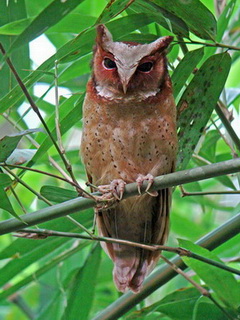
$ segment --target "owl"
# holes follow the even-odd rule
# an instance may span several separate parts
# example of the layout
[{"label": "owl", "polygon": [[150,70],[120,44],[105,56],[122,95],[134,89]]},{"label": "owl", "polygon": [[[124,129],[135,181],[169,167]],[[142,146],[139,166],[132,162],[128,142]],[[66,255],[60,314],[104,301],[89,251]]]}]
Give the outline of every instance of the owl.
[{"label": "owl", "polygon": [[[167,70],[166,49],[174,38],[170,36],[162,37],[149,44],[141,44],[133,42],[114,42],[111,34],[105,25],[98,25],[92,65],[92,75],[87,85],[86,95],[83,107],[83,130],[81,146],[81,153],[89,181],[103,191],[109,190],[117,200],[114,206],[96,209],[96,217],[99,234],[103,236],[132,241],[147,244],[164,244],[168,236],[169,222],[169,214],[171,202],[171,192],[169,188],[156,192],[148,192],[149,188],[153,182],[154,177],[172,172],[175,167],[177,146],[176,123],[176,113],[170,77]],[[154,267],[159,257],[159,252],[152,252],[138,248],[120,244],[110,243],[102,243],[103,248],[114,262],[113,277],[118,290],[124,292],[130,289],[134,292],[139,292],[145,277]],[[126,183],[137,182],[140,192],[143,181],[149,182],[146,192],[130,198],[121,200],[124,189]]]}]

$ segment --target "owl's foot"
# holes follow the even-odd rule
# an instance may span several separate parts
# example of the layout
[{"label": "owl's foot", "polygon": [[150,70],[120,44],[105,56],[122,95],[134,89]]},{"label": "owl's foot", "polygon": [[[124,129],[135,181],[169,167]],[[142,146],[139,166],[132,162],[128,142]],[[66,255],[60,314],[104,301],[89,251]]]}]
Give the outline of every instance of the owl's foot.
[{"label": "owl's foot", "polygon": [[98,191],[100,191],[104,195],[108,196],[107,195],[120,201],[122,199],[125,188],[126,182],[125,182],[121,179],[115,179],[108,185],[102,185],[98,186]]},{"label": "owl's foot", "polygon": [[145,192],[154,197],[158,196],[158,192],[156,191],[149,191],[149,190],[152,185],[154,181],[154,177],[150,174],[145,175],[139,174],[136,180],[137,185],[138,187],[138,191],[140,195],[142,194],[141,189],[142,186],[145,181],[149,182],[148,183],[147,187],[145,191]]}]

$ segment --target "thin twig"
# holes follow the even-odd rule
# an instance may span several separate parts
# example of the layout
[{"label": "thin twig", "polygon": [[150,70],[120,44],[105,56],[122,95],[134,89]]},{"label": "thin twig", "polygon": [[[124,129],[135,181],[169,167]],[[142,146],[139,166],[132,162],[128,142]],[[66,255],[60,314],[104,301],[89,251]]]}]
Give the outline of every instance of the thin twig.
[{"label": "thin twig", "polygon": [[56,133],[59,146],[60,150],[62,154],[65,154],[65,150],[63,146],[61,135],[60,125],[59,108],[59,103],[58,86],[58,62],[56,59],[55,64],[55,72],[54,76],[55,92],[55,119]]},{"label": "thin twig", "polygon": [[181,193],[181,197],[191,196],[195,196],[212,195],[221,195],[225,194],[232,195],[236,195],[240,194],[240,191],[214,191],[198,192],[188,192],[184,189],[182,185],[179,186]]},{"label": "thin twig", "polygon": [[233,147],[228,141],[226,137],[225,138],[224,133],[223,135],[213,119],[212,118],[211,116],[210,120],[214,126],[216,130],[217,130],[219,134],[222,138],[226,144],[230,149],[232,153],[233,157],[237,158],[235,157],[237,157],[237,153],[235,151]]},{"label": "thin twig", "polygon": [[17,202],[21,208],[25,215],[27,212],[25,208],[21,202],[19,198],[14,189],[14,187],[10,186],[10,189]]},{"label": "thin twig", "polygon": [[[40,234],[46,236],[56,236],[61,237],[76,238],[89,240],[94,241],[103,241],[109,243],[113,243],[122,244],[134,247],[137,247],[145,250],[156,251],[166,251],[175,253],[181,256],[186,256],[212,265],[230,272],[240,275],[240,271],[236,269],[229,267],[224,264],[214,260],[207,258],[203,257],[188,250],[180,247],[172,247],[161,245],[154,245],[156,244],[149,245],[135,242],[121,239],[117,239],[108,237],[95,236],[93,233],[88,236],[75,233],[63,232],[45,229],[21,229],[17,231],[24,234]],[[89,231],[85,231],[89,233]]]},{"label": "thin twig", "polygon": [[17,168],[21,169],[38,173],[52,177],[63,181],[70,184],[75,187],[77,187],[79,186],[74,183],[76,182],[70,181],[62,177],[51,173],[36,169],[30,167],[26,167],[21,165],[13,165],[4,163],[0,163],[0,167],[1,166],[5,168],[8,167],[13,168]]},{"label": "thin twig", "polygon": [[181,36],[177,36],[178,41],[182,51],[184,55],[189,51],[186,44]]},{"label": "thin twig", "polygon": [[8,168],[8,167],[3,168],[11,175],[15,178],[16,182],[17,181],[24,186],[24,187],[37,196],[37,198],[43,201],[49,205],[52,206],[52,203],[47,199],[43,196],[28,185],[20,178],[9,169]]},{"label": "thin twig", "polygon": [[215,109],[217,114],[221,120],[225,128],[232,140],[236,146],[236,147],[240,152],[240,140],[236,133],[232,127],[231,124],[221,109],[220,104],[216,104]]},{"label": "thin twig", "polygon": [[196,45],[202,45],[208,47],[217,47],[224,48],[230,50],[235,50],[240,51],[240,47],[233,46],[215,42],[214,44],[210,43],[206,43],[199,41],[195,41],[189,40],[191,41],[175,41],[175,44],[180,44],[180,43]]}]

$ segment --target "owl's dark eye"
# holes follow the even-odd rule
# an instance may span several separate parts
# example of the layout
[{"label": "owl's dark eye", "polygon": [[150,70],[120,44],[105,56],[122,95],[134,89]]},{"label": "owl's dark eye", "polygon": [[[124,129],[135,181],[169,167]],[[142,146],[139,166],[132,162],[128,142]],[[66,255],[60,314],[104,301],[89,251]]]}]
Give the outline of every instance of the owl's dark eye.
[{"label": "owl's dark eye", "polygon": [[153,65],[153,63],[151,62],[146,62],[141,64],[140,64],[137,69],[142,72],[148,72],[152,69]]},{"label": "owl's dark eye", "polygon": [[104,67],[107,69],[112,69],[116,68],[116,63],[112,60],[108,58],[104,58],[103,63]]}]

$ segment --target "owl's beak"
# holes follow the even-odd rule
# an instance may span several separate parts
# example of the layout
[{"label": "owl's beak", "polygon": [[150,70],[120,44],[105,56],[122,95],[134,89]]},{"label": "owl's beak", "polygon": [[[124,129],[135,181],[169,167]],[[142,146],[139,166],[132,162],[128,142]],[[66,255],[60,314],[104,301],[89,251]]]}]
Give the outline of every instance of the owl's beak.
[{"label": "owl's beak", "polygon": [[128,80],[127,82],[125,81],[126,82],[122,81],[122,86],[124,94],[126,94],[128,85]]},{"label": "owl's beak", "polygon": [[123,68],[120,64],[118,67],[118,72],[122,86],[122,88],[125,95],[127,92],[129,82],[131,79],[134,73],[136,68],[132,68],[128,69],[129,68]]}]

